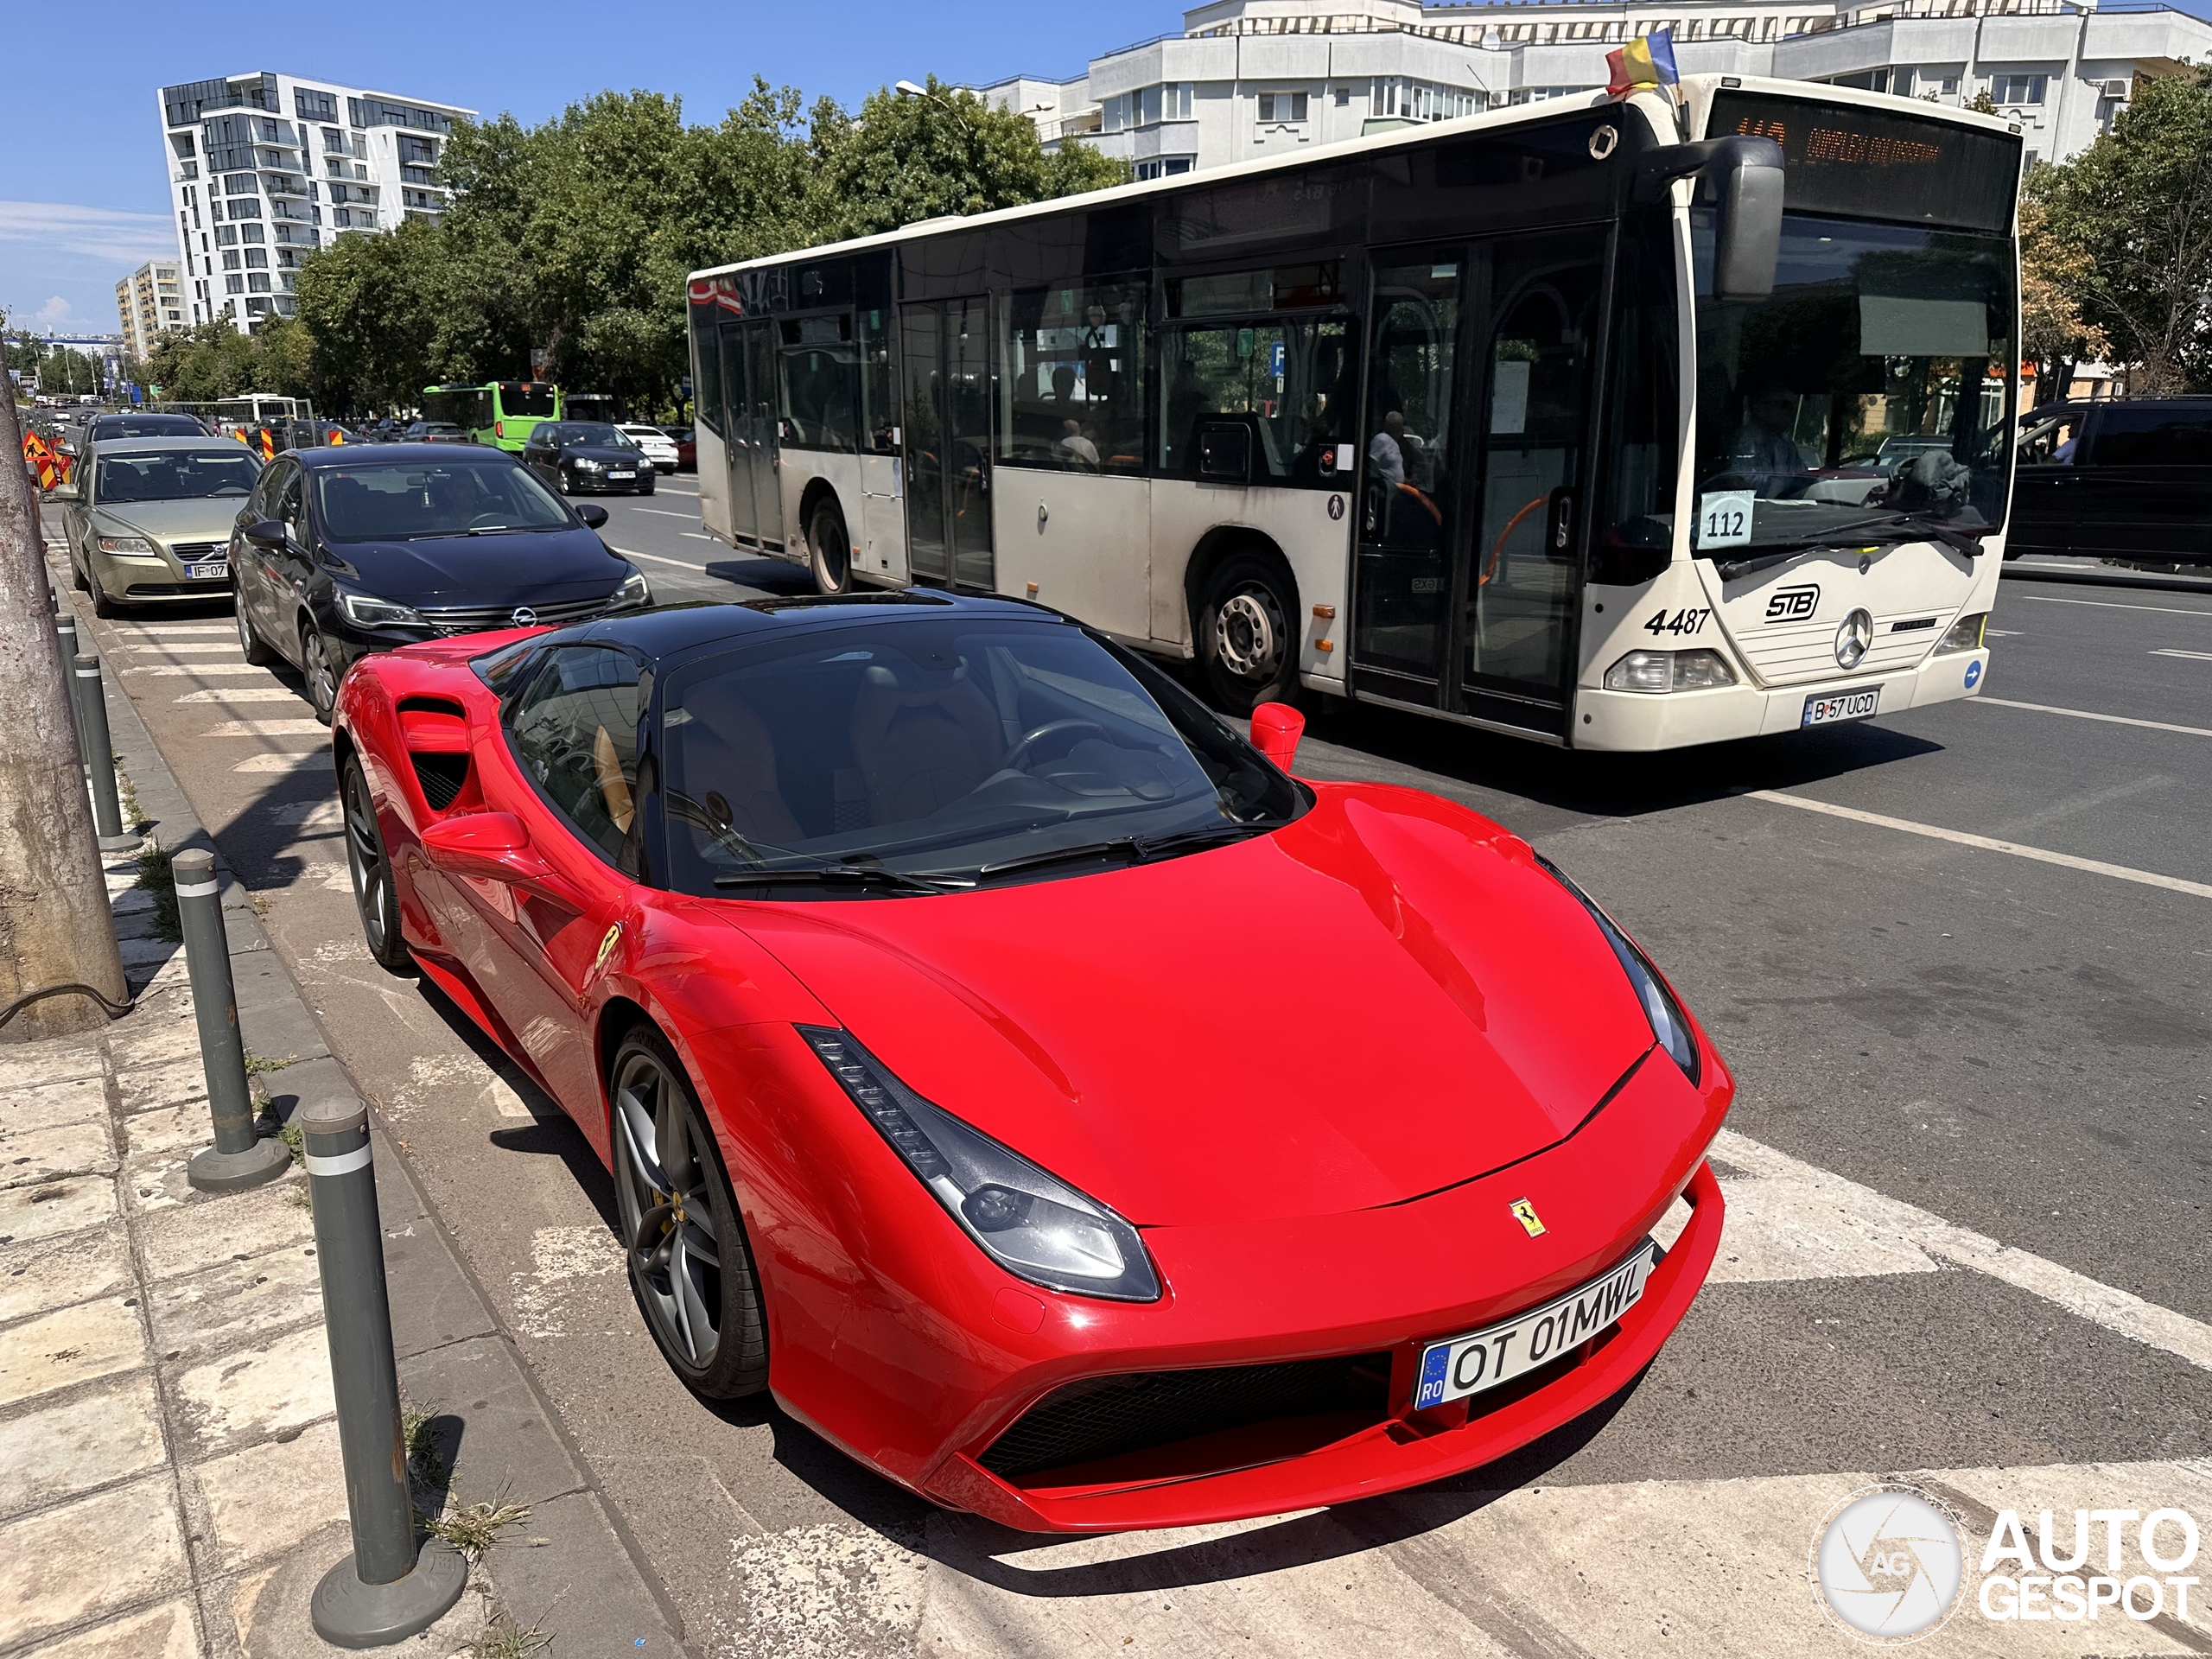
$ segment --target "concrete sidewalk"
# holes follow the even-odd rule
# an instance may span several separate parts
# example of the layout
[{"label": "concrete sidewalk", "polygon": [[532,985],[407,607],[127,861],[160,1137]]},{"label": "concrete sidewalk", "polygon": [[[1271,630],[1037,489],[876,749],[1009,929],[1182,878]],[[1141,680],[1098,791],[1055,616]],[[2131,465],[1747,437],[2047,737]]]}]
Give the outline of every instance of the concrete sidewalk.
[{"label": "concrete sidewalk", "polygon": [[[350,1548],[312,1221],[302,1174],[238,1195],[202,1195],[186,1184],[186,1160],[212,1137],[188,986],[179,947],[158,936],[152,899],[127,855],[109,874],[137,1006],[100,1033],[0,1047],[0,1656],[188,1659],[331,1653],[310,1631],[307,1599],[321,1574]],[[612,1521],[592,1478],[487,1310],[382,1131],[376,1132],[376,1163],[403,1395],[418,1416],[416,1491],[426,1519],[467,1535],[504,1509],[461,1604],[431,1630],[391,1652],[673,1655],[684,1649],[656,1584]],[[354,1091],[218,855],[242,1029],[270,1134],[302,1101]],[[107,701],[116,747],[150,838],[167,850],[212,845],[113,679]]]}]

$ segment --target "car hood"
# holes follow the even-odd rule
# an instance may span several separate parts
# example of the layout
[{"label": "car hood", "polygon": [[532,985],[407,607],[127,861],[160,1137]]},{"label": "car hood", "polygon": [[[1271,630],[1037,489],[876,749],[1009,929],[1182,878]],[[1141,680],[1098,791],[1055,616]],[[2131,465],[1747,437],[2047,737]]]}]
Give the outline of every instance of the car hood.
[{"label": "car hood", "polygon": [[1402,1202],[1497,1170],[1568,1135],[1654,1042],[1650,1028],[1611,950],[1583,908],[1535,864],[1527,845],[1477,815],[1410,790],[1323,785],[1314,809],[1274,836],[1147,865],[1020,887],[938,897],[716,905],[714,909],[774,953],[855,1038],[918,1091],[1143,1225],[1219,1224],[1341,1212]]},{"label": "car hood", "polygon": [[97,505],[93,516],[104,525],[112,525],[126,533],[141,535],[160,542],[227,542],[241,506],[241,498],[228,497]]},{"label": "car hood", "polygon": [[609,592],[630,575],[631,568],[587,528],[550,531],[453,537],[404,542],[338,543],[331,550],[351,579],[379,596],[406,604],[487,606],[554,603],[596,597]]}]

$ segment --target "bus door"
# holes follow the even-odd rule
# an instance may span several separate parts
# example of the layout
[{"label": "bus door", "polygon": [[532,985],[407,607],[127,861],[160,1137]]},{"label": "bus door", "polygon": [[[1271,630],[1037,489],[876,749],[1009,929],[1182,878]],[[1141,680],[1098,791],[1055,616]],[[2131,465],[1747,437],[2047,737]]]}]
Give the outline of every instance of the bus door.
[{"label": "bus door", "polygon": [[985,591],[995,585],[990,490],[990,403],[986,301],[982,296],[906,304],[900,309],[905,451],[910,570],[918,580]]},{"label": "bus door", "polygon": [[1579,534],[1592,370],[1608,229],[1601,226],[1376,253],[1356,580],[1352,687],[1363,693],[1563,738],[1571,700]]},{"label": "bus door", "polygon": [[721,323],[719,335],[732,537],[780,550],[784,543],[782,510],[777,472],[775,346],[769,320],[728,321]]}]

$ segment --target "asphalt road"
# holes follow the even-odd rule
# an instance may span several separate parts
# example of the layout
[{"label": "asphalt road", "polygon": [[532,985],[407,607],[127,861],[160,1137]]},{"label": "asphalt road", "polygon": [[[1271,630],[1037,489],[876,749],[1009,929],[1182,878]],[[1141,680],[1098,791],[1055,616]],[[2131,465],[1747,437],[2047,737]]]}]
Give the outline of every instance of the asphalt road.
[{"label": "asphalt road", "polygon": [[[1385,1641],[1421,1650],[1554,1656],[1842,1651],[1804,1584],[1810,1531],[1835,1497],[1881,1472],[1931,1469],[1970,1519],[1998,1508],[2212,1506],[2212,1483],[2188,1462],[2212,1456],[2212,596],[2006,582],[1993,625],[1994,661],[1980,698],[1842,728],[1647,758],[1568,755],[1408,717],[1338,707],[1315,719],[1299,760],[1310,777],[1401,781],[1469,803],[1529,838],[1596,893],[1667,968],[1738,1071],[1741,1094],[1717,1157],[1731,1211],[1714,1280],[1638,1387],[1509,1464],[1402,1498],[1242,1529],[1046,1547],[939,1515],[853,1465],[769,1405],[702,1406],[658,1362],[622,1280],[607,1181],[578,1135],[433,992],[368,960],[346,884],[326,742],[289,677],[245,668],[222,613],[100,624],[95,633],[324,1020],[332,1043],[388,1123],[704,1653],[1344,1653]],[[807,589],[797,567],[734,557],[697,531],[689,477],[612,503],[606,539],[639,560],[664,601]],[[1926,1652],[2212,1651],[2212,1625],[2186,1625],[1949,1627]],[[1216,953],[1226,1004],[1281,965],[1239,961],[1232,918],[1195,916],[1183,947]]]}]

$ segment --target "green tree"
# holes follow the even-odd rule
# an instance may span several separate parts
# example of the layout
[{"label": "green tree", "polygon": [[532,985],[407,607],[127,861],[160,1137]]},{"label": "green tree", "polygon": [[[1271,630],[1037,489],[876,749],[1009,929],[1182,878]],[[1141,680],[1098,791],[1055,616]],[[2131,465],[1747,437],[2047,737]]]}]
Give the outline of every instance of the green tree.
[{"label": "green tree", "polygon": [[2107,336],[2113,353],[2133,366],[2129,389],[2138,393],[2161,394],[2212,381],[2212,351],[2206,340],[2212,311],[2212,67],[2139,82],[2132,104],[2086,152],[2060,168],[2038,192],[2048,206],[2048,230],[2060,243],[2087,254],[2075,290],[2082,321]]},{"label": "green tree", "polygon": [[434,374],[433,349],[449,285],[446,240],[439,227],[427,220],[407,218],[387,233],[347,233],[304,262],[296,282],[298,321],[309,343],[306,377],[316,392],[319,406],[333,413],[416,406]]},{"label": "green tree", "polygon": [[931,76],[920,97],[880,89],[866,99],[855,120],[818,109],[810,137],[817,158],[817,221],[834,237],[865,236],[944,214],[968,215],[1110,186],[1127,180],[1127,168],[1077,141],[1065,141],[1057,155],[1043,151],[1032,122],[1017,111],[991,108],[968,91],[953,89]]},{"label": "green tree", "polygon": [[2032,171],[2019,204],[2021,357],[2038,365],[2037,388],[2044,402],[2063,397],[2076,361],[2104,358],[2112,348],[2104,331],[2082,316],[2082,298],[2095,272],[2093,252],[2054,229],[2047,197],[2057,176],[2056,169],[2042,165]]}]

